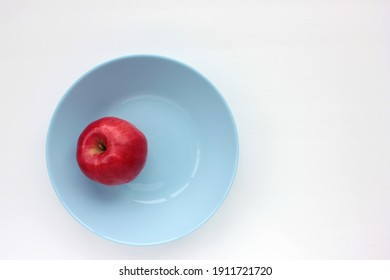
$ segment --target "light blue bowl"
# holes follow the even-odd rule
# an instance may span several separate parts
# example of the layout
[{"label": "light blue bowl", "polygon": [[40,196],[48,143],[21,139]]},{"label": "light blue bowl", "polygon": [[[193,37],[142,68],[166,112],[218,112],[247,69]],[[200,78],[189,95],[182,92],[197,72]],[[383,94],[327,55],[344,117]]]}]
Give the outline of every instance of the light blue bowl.
[{"label": "light blue bowl", "polygon": [[[213,85],[205,78],[191,68],[177,61],[157,56],[140,55],[116,59],[103,64],[91,70],[73,85],[58,104],[51,121],[47,137],[46,152],[48,172],[55,190],[60,200],[69,212],[83,225],[98,235],[113,241],[131,245],[148,245],[164,243],[185,236],[201,226],[213,215],[223,202],[231,187],[237,166],[238,158],[238,137],[233,117],[225,101]],[[115,187],[106,187],[90,180],[82,174],[76,161],[76,146],[79,135],[89,123],[104,116],[115,116],[125,119],[134,124],[147,136],[149,150],[146,164],[140,175],[133,182]]]}]

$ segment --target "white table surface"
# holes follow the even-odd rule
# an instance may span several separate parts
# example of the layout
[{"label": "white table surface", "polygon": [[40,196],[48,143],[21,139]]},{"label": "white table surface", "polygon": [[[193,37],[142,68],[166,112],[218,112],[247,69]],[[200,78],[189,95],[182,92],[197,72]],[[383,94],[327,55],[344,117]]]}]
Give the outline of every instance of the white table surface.
[{"label": "white table surface", "polygon": [[[390,259],[390,1],[384,1],[172,1],[20,1],[2,0],[0,4],[0,113],[1,117],[0,204],[0,259]],[[190,65],[208,77],[223,94],[233,113],[238,127],[240,144],[240,161],[235,181],[227,200],[209,222],[189,236],[174,242],[152,247],[134,247],[118,244],[98,237],[80,225],[63,207],[52,188],[47,172],[45,158],[45,140],[50,118],[62,95],[83,74],[96,65],[111,59],[130,54],[156,54],[176,59]]]}]

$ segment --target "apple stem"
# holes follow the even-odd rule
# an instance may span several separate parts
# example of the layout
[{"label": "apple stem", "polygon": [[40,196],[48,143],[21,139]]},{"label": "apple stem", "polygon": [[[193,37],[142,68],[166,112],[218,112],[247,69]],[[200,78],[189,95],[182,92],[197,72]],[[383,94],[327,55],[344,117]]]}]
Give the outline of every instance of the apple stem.
[{"label": "apple stem", "polygon": [[100,144],[98,146],[100,150],[104,152],[106,150],[106,146],[102,143],[98,143]]}]

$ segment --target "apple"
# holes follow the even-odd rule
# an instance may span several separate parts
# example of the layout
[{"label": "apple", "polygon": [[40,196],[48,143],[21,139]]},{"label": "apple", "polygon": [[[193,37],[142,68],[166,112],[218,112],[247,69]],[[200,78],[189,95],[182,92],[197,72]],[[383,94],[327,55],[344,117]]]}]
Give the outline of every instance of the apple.
[{"label": "apple", "polygon": [[112,116],[99,119],[89,124],[82,132],[79,137],[77,144],[76,158],[80,169],[88,178],[94,181],[105,185],[112,186],[118,185],[130,182],[138,176],[142,170],[145,164],[147,156],[147,140],[145,136],[137,127],[125,120]]}]

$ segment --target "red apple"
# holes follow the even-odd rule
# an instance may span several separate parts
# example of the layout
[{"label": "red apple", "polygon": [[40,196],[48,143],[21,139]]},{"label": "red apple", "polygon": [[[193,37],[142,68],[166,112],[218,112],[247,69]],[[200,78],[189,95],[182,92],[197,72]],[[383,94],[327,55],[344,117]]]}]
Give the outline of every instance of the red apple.
[{"label": "red apple", "polygon": [[122,119],[115,117],[104,117],[93,122],[85,128],[78,139],[76,156],[78,164],[82,172],[90,179],[105,185],[112,186],[127,183],[131,181],[140,174],[145,164],[147,155],[147,140],[143,133],[132,124]]}]

